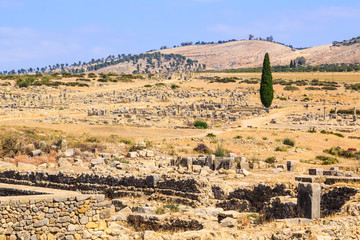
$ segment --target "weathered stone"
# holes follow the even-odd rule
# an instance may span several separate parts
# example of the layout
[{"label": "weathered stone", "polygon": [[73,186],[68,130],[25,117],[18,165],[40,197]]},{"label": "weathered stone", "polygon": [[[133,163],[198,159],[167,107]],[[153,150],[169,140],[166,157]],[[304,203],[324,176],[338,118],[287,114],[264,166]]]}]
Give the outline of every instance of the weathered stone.
[{"label": "weathered stone", "polygon": [[45,218],[46,219],[40,220],[34,223],[34,227],[37,227],[35,228],[40,227],[41,227],[45,226],[49,224],[49,219]]},{"label": "weathered stone", "polygon": [[105,162],[103,158],[95,158],[97,159],[92,159],[90,163],[91,163],[91,167],[98,165],[102,165],[106,163]]},{"label": "weathered stone", "polygon": [[146,177],[146,183],[151,187],[152,187],[156,186],[159,181],[159,176],[157,175],[150,175]]},{"label": "weathered stone", "polygon": [[40,155],[42,151],[39,149],[35,149],[37,150],[31,151],[31,154],[29,155],[34,156],[39,156]]},{"label": "weathered stone", "polygon": [[298,214],[300,217],[304,217],[312,219],[315,218],[319,218],[320,216],[320,207],[321,191],[320,184],[314,183],[299,183],[298,186],[298,191],[297,204]]},{"label": "weathered stone", "polygon": [[136,152],[129,152],[127,155],[127,157],[132,158],[140,157],[138,156],[140,155]]},{"label": "weathered stone", "polygon": [[322,176],[323,174],[323,170],[321,169],[309,169],[309,175],[313,175]]},{"label": "weathered stone", "polygon": [[295,170],[295,166],[293,161],[287,161],[287,171],[294,171]]},{"label": "weathered stone", "polygon": [[22,163],[23,162],[19,162],[18,161],[17,166],[20,171],[31,171],[36,170],[36,166],[32,164]]},{"label": "weathered stone", "polygon": [[233,228],[237,226],[237,220],[232,218],[226,217],[228,218],[223,219],[221,222],[221,226],[224,227]]},{"label": "weathered stone", "polygon": [[82,216],[84,217],[81,217],[79,221],[80,221],[80,224],[85,225],[89,222],[89,220],[87,216]]}]

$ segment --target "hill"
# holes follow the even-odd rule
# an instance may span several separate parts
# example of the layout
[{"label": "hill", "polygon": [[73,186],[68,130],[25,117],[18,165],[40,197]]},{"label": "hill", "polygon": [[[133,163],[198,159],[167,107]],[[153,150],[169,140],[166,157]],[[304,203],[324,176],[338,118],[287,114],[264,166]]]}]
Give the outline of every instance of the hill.
[{"label": "hill", "polygon": [[219,44],[193,45],[160,50],[161,53],[168,54],[172,53],[176,54],[180,54],[191,59],[199,61],[200,64],[206,64],[206,70],[218,70],[253,67],[258,67],[262,65],[263,57],[267,51],[269,52],[272,65],[288,65],[290,61],[303,56],[306,60],[306,64],[315,65],[341,63],[355,63],[360,62],[360,44],[358,43],[347,45],[340,44],[336,45],[329,44],[329,45],[320,46],[299,50],[280,44],[266,41],[252,40],[245,40],[241,41],[235,41]]}]

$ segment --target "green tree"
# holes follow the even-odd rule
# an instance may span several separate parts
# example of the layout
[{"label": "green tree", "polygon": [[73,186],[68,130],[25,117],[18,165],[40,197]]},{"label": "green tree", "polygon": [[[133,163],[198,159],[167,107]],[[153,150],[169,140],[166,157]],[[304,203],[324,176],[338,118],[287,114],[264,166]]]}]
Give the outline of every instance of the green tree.
[{"label": "green tree", "polygon": [[267,111],[269,111],[269,107],[271,106],[273,100],[274,94],[273,87],[273,83],[271,69],[269,55],[267,52],[265,55],[263,64],[261,81],[260,86],[260,95],[262,104],[267,108]]}]

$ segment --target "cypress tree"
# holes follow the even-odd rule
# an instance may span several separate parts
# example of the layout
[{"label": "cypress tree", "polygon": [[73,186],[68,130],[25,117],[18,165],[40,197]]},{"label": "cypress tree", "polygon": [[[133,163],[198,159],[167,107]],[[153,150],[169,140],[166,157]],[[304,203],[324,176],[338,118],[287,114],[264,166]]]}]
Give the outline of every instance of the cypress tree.
[{"label": "cypress tree", "polygon": [[269,111],[269,107],[271,106],[273,100],[274,94],[273,87],[273,83],[271,70],[270,63],[269,55],[267,52],[265,55],[263,64],[261,81],[260,86],[260,93],[261,101],[265,108],[267,108],[267,111]]}]

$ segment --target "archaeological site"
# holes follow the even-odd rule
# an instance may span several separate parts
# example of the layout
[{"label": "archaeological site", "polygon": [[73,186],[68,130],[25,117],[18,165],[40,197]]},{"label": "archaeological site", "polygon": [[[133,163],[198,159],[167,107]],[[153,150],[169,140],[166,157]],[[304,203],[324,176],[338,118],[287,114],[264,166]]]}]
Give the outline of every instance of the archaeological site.
[{"label": "archaeological site", "polygon": [[[302,1],[303,10],[289,2],[285,6],[276,2],[221,0],[151,1],[90,1],[56,2],[15,0],[11,1],[0,0],[0,7],[3,11],[0,27],[0,194],[0,240],[72,240],[76,239],[133,240],[333,240],[360,239],[360,36],[338,42],[333,39],[358,34],[360,4],[351,2]],[[251,31],[270,35],[262,37],[244,32]],[[148,50],[162,43],[167,45]],[[124,53],[112,55],[116,50]],[[282,43],[290,42],[301,46]]]}]

